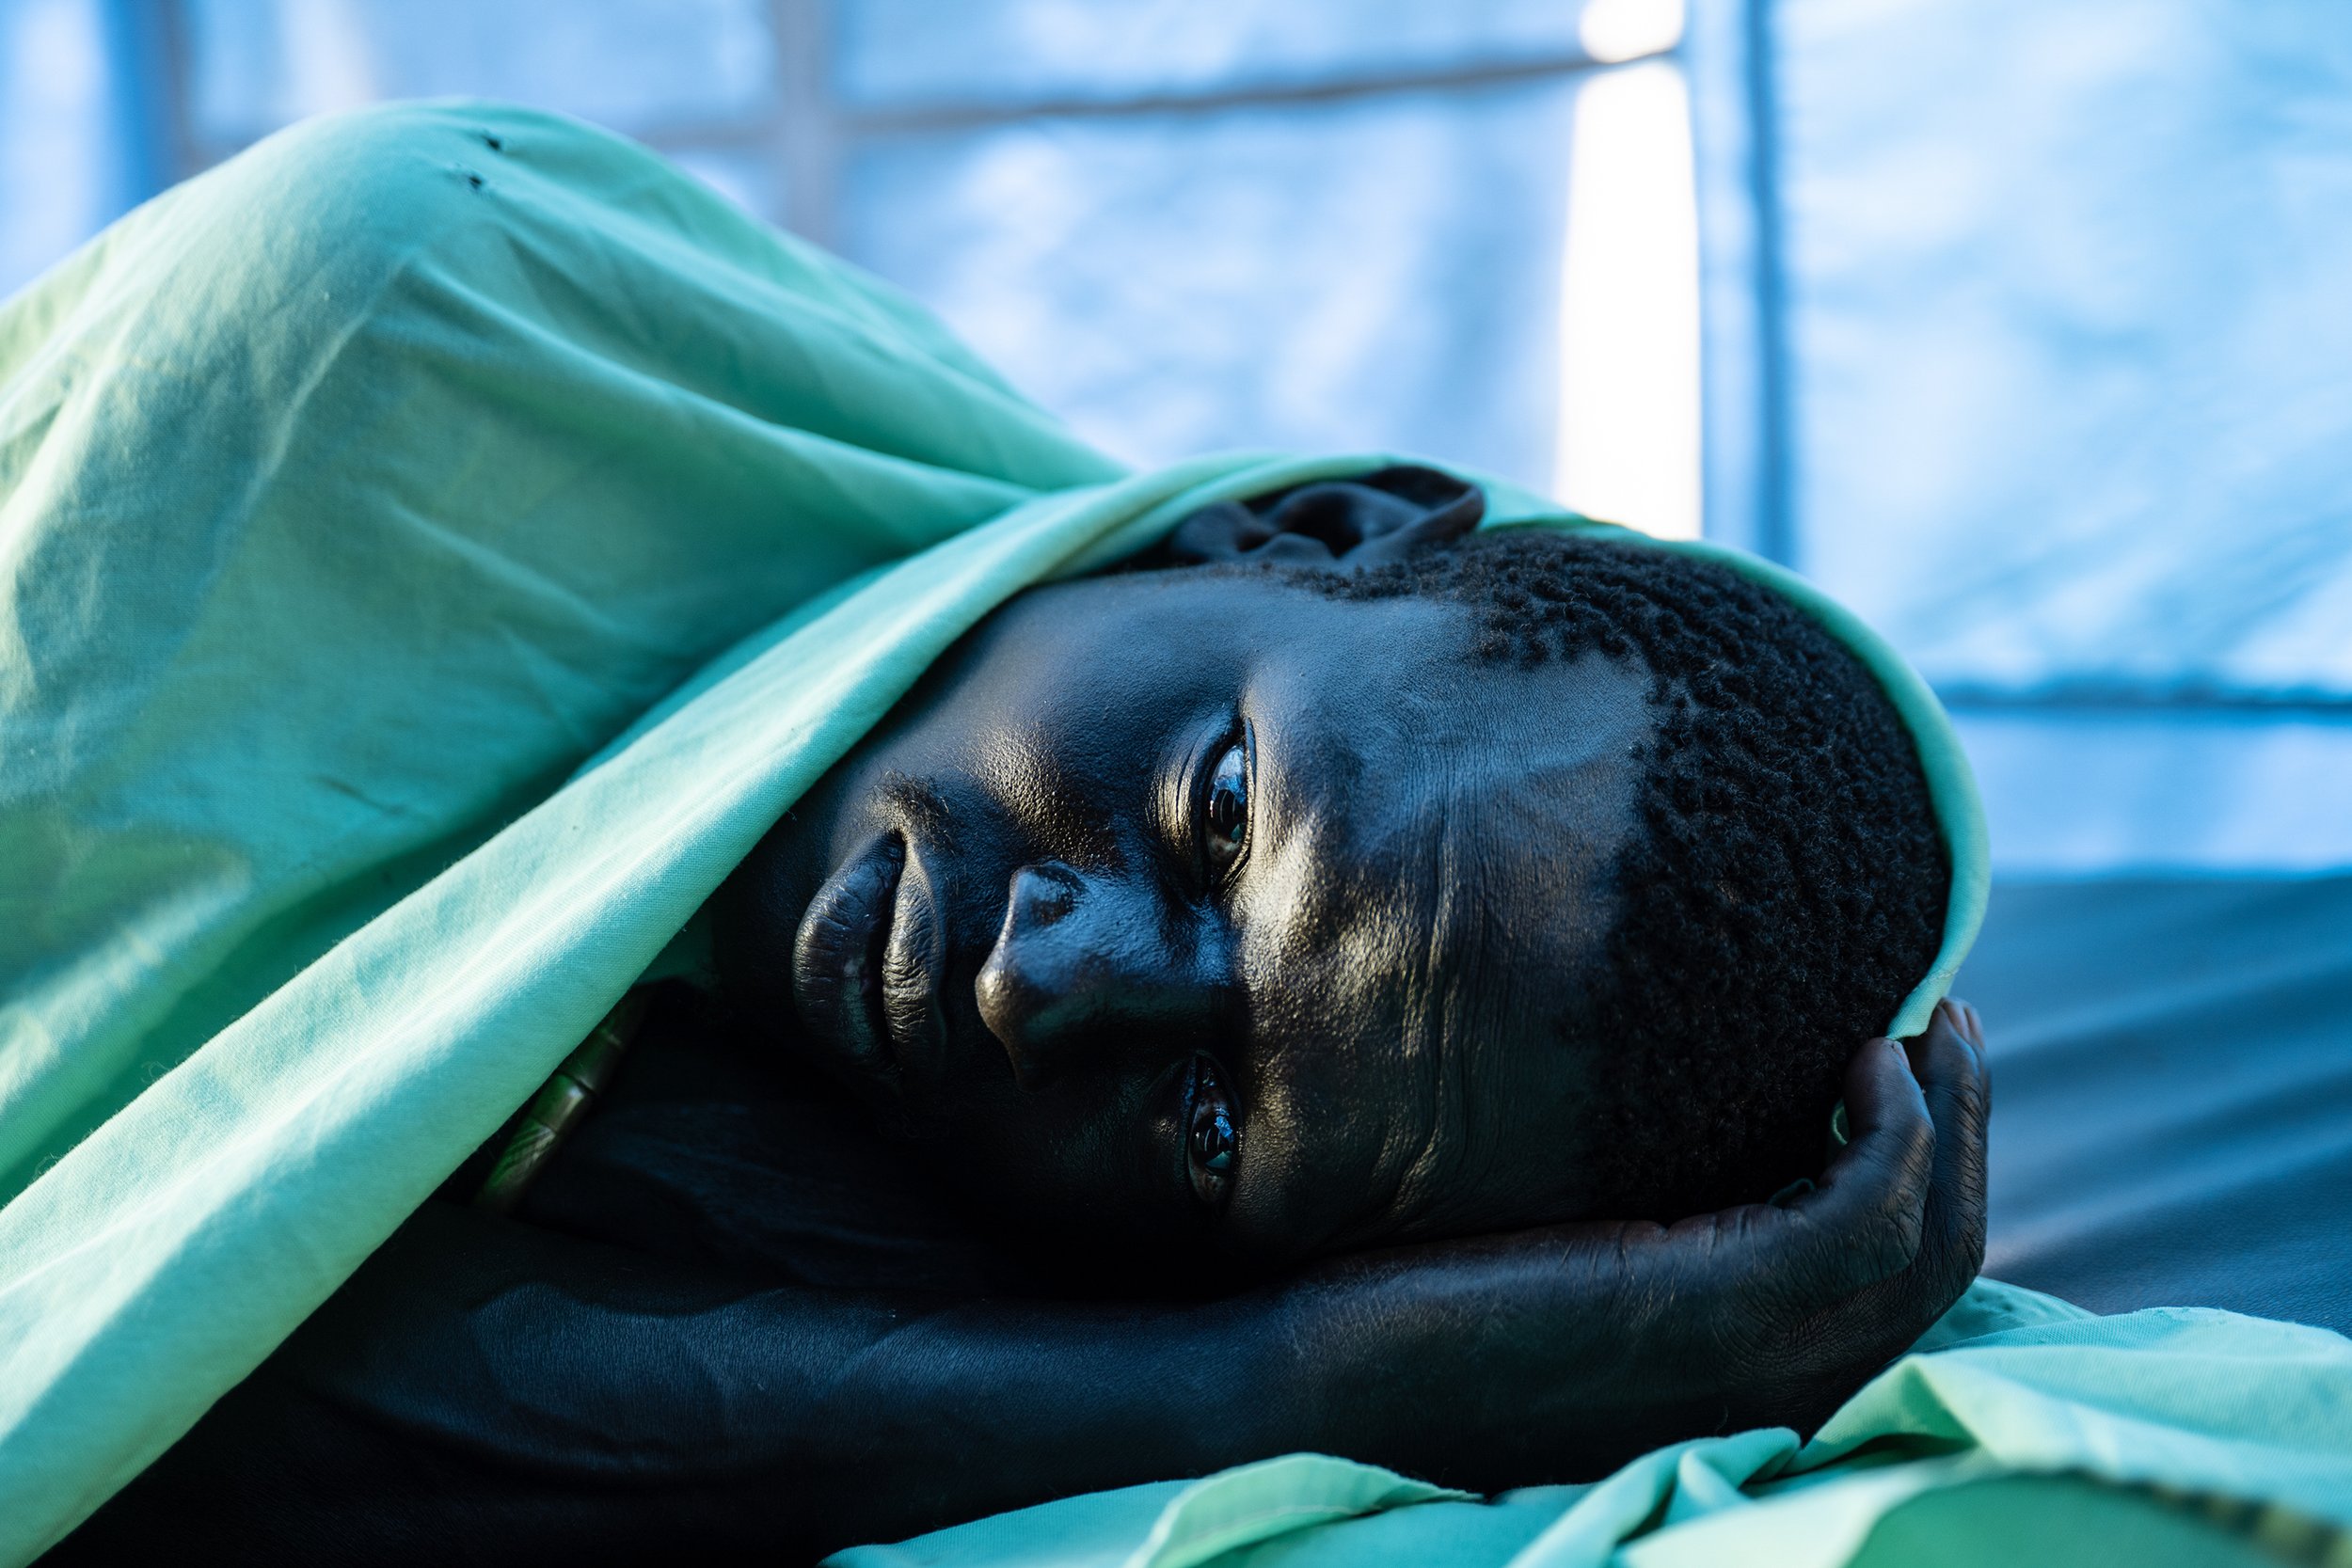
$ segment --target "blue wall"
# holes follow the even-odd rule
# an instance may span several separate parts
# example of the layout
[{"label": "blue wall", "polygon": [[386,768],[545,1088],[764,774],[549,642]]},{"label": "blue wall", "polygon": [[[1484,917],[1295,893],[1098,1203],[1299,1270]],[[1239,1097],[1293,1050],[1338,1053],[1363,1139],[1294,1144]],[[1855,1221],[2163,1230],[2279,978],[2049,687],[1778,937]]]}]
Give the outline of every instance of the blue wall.
[{"label": "blue wall", "polygon": [[2352,8],[2291,0],[1779,0],[1767,8],[1708,7],[1697,33],[1708,228],[1717,525],[1773,548],[1889,631],[1959,710],[1992,800],[1996,847],[2010,869],[2084,871],[2149,866],[2313,868],[2352,863]]}]

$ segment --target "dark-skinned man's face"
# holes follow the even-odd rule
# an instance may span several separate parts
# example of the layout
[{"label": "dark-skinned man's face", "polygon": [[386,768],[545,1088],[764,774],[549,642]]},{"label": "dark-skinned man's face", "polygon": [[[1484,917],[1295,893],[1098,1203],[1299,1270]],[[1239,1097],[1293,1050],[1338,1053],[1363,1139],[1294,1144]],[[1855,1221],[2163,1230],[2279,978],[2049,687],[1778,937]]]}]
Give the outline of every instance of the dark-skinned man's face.
[{"label": "dark-skinned man's face", "polygon": [[986,621],[772,832],[721,900],[719,944],[728,984],[756,1029],[810,1056],[872,1103],[961,1194],[1019,1235],[1122,1261],[1215,1275],[1219,1260],[1266,1265],[1373,1243],[1565,1218],[1580,1208],[1578,1107],[1602,1064],[1562,1030],[1607,933],[1609,865],[1635,822],[1636,751],[1651,733],[1644,671],[1596,657],[1534,670],[1471,659],[1465,610],[1422,599],[1334,599],[1272,573],[1185,569],[1097,578],[1028,592]]}]

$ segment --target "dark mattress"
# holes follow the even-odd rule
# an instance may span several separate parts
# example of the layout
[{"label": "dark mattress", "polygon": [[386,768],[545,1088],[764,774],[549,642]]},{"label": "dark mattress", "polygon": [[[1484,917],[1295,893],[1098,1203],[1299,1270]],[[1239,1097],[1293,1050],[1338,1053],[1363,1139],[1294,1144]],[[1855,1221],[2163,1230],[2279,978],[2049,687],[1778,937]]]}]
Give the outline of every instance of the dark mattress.
[{"label": "dark mattress", "polygon": [[2352,877],[1996,885],[1984,932],[1955,990],[1983,1014],[1994,1072],[1989,1274],[2107,1312],[2158,1305],[2212,1306],[2352,1331]]}]

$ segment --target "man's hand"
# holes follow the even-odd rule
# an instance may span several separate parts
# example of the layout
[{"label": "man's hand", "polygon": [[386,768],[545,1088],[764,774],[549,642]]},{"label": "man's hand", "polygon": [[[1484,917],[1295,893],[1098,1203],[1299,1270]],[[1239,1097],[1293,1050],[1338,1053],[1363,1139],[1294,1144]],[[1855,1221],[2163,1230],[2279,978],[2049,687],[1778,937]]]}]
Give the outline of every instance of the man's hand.
[{"label": "man's hand", "polygon": [[1915,1041],[1871,1040],[1854,1054],[1846,1084],[1851,1139],[1815,1190],[1778,1205],[1752,1205],[1672,1224],[1589,1223],[1357,1256],[1324,1266],[1291,1289],[1296,1377],[1328,1447],[1474,1489],[1594,1477],[1663,1442],[1772,1424],[1808,1432],[1928,1329],[1972,1281],[1984,1255],[1987,1085],[1980,1024],[1965,1004],[1946,1002]]}]

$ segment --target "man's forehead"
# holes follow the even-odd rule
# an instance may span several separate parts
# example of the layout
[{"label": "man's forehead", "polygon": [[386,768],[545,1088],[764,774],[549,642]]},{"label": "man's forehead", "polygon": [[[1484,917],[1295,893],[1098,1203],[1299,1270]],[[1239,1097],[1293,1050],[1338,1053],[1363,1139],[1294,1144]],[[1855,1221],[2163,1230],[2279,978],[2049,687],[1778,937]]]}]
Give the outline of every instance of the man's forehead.
[{"label": "man's forehead", "polygon": [[1572,845],[1565,841],[1561,815],[1515,799],[1481,769],[1440,749],[1406,748],[1389,757],[1353,736],[1308,768],[1271,766],[1241,911],[1302,1004],[1338,1009],[1359,1022],[1376,1022],[1391,1048],[1417,1053],[1466,1022],[1453,1015],[1510,991],[1509,976],[1487,972],[1531,947],[1528,941],[1613,852],[1615,844]]},{"label": "man's forehead", "polygon": [[1333,875],[1369,878],[1375,884],[1414,875],[1492,876],[1509,866],[1576,855],[1580,847],[1615,847],[1632,829],[1644,752],[1656,728],[1647,672],[1637,662],[1591,654],[1540,668],[1457,657],[1380,671],[1319,659],[1287,668],[1282,660],[1245,696],[1260,742],[1263,790],[1278,832],[1300,835],[1302,846]]},{"label": "man's forehead", "polygon": [[1582,1082],[1583,1064],[1569,1061],[1558,1029],[1599,952],[1613,915],[1610,871],[1637,823],[1642,749],[1653,730],[1645,670],[1597,659],[1536,671],[1463,663],[1465,676],[1434,736],[1401,723],[1363,724],[1345,703],[1268,713],[1265,896],[1281,911],[1274,1034],[1303,1057],[1289,1068],[1301,1093],[1344,1094],[1388,1118],[1362,1222],[1378,1228],[1475,1222],[1524,1209],[1527,1184],[1559,1161],[1558,1110]]}]

